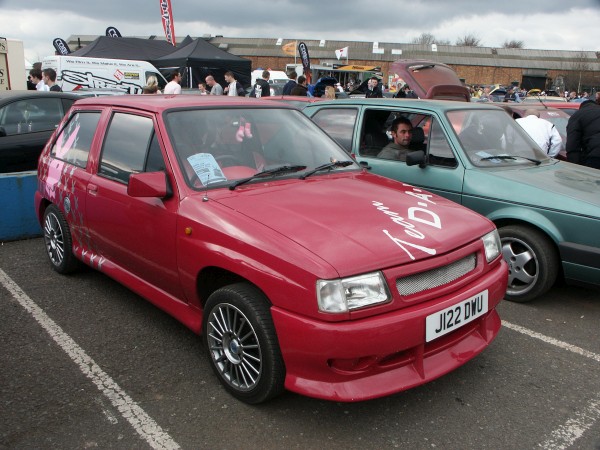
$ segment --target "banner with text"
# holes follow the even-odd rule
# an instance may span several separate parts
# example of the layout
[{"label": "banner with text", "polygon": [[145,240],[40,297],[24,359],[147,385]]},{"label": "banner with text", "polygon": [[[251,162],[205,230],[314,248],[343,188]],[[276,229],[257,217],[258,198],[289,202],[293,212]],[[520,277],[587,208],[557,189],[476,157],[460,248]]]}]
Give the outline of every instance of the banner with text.
[{"label": "banner with text", "polygon": [[114,27],[109,27],[106,29],[106,33],[105,33],[107,37],[122,37],[121,33]]},{"label": "banner with text", "polygon": [[174,25],[171,2],[170,0],[159,0],[161,9],[161,14],[162,22],[167,42],[175,46],[176,44]]},{"label": "banner with text", "polygon": [[311,84],[311,78],[310,59],[307,46],[303,41],[298,44],[298,52],[300,56],[302,62],[303,68],[303,73],[306,78],[307,84]]},{"label": "banner with text", "polygon": [[62,55],[67,55],[71,53],[71,51],[66,41],[61,38],[55,38],[53,41],[53,45],[56,50],[57,54]]}]

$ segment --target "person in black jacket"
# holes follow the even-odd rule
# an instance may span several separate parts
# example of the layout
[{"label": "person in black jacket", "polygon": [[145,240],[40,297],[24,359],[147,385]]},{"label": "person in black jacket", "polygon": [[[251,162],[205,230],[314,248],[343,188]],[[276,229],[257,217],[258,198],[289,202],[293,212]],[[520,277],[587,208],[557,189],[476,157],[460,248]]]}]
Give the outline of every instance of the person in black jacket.
[{"label": "person in black jacket", "polygon": [[258,98],[270,96],[270,86],[268,81],[270,77],[270,72],[265,69],[262,73],[262,79],[257,79],[255,84],[250,94],[250,97],[254,97]]},{"label": "person in black jacket", "polygon": [[51,68],[47,68],[43,70],[43,79],[46,85],[48,86],[50,91],[57,92],[62,92],[62,89],[56,82],[57,75],[55,70]]},{"label": "person in black jacket", "polygon": [[600,105],[596,104],[593,100],[588,100],[581,103],[580,109],[573,114],[569,119],[567,126],[567,141],[566,145],[567,159],[570,162],[598,169],[600,169]]},{"label": "person in black jacket", "polygon": [[368,81],[368,87],[366,92],[365,95],[366,98],[381,98],[383,97],[381,89],[378,78],[373,76]]},{"label": "person in black jacket", "polygon": [[296,86],[292,89],[290,95],[297,96],[308,96],[308,89],[306,85],[306,78],[302,75],[298,77],[298,81]]}]

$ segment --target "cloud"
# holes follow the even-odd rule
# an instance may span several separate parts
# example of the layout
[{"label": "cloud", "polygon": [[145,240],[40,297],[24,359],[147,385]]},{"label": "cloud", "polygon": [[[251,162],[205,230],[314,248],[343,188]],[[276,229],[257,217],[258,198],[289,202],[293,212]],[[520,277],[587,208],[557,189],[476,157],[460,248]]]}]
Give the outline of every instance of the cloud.
[{"label": "cloud", "polygon": [[[456,40],[470,33],[480,39],[481,46],[496,47],[509,40],[523,41],[525,48],[559,50],[598,50],[600,39],[600,0],[574,0],[567,2],[555,0],[535,0],[527,2],[511,0],[493,3],[468,0],[423,0],[401,1],[397,0],[326,2],[319,0],[292,1],[288,0],[258,0],[249,4],[244,0],[231,0],[221,5],[205,5],[191,0],[172,1],[176,37],[180,40],[188,34],[195,37],[207,34],[230,37],[302,39],[319,39],[349,41],[369,41],[407,43],[424,33],[431,33],[438,39],[455,44]],[[107,26],[114,26],[125,36],[163,36],[159,1],[142,0],[86,2],[84,7],[74,9],[72,1],[56,0],[46,9],[33,8],[19,0],[0,0],[2,11],[0,18],[0,30],[11,30],[5,37],[23,40],[27,59],[38,60],[53,53],[52,40],[57,37],[65,39],[72,35],[104,35]]]}]

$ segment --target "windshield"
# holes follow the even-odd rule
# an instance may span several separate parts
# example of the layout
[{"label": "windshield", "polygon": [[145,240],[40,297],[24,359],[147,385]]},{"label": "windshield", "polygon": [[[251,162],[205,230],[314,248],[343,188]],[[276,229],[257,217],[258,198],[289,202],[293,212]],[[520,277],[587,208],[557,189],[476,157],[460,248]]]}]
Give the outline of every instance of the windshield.
[{"label": "windshield", "polygon": [[[320,166],[338,161],[352,161],[349,155],[304,115],[298,111],[289,109],[230,108],[226,109],[192,109],[169,111],[165,118],[170,138],[182,172],[191,187],[199,189],[230,186],[240,180],[255,182],[276,177],[298,177]],[[359,165],[353,162],[346,167],[336,166],[335,171],[359,170]]]},{"label": "windshield", "polygon": [[[456,110],[447,112],[448,118],[461,144],[465,154],[474,165],[480,167],[491,167],[538,164],[549,160],[548,156],[541,151],[534,142],[524,131],[504,110],[497,109],[479,110]],[[502,156],[502,158],[492,158],[495,156]]]}]

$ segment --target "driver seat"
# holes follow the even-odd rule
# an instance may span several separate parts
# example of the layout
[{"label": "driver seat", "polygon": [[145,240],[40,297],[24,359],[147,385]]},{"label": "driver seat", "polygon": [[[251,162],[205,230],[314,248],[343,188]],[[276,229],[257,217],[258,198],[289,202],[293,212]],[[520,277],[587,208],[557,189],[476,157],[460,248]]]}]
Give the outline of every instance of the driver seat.
[{"label": "driver seat", "polygon": [[373,119],[369,119],[365,125],[365,134],[363,140],[363,147],[360,153],[365,156],[376,156],[389,142],[388,136],[381,128],[378,122]]}]

